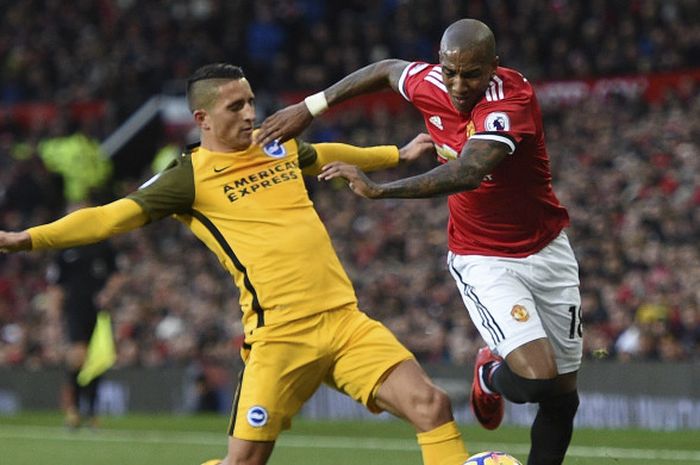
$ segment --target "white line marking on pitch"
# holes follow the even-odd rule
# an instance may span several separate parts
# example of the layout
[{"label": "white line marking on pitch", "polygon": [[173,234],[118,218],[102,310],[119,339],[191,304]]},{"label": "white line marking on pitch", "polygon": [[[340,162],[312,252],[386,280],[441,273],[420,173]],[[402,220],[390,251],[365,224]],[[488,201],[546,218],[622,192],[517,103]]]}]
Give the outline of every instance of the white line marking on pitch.
[{"label": "white line marking on pitch", "polygon": [[[58,441],[160,444],[179,444],[223,446],[226,440],[225,434],[189,432],[172,432],[129,430],[115,430],[81,431],[73,432],[57,427],[23,426],[0,426],[0,439],[33,439]],[[283,434],[278,441],[277,447],[328,449],[355,449],[397,451],[419,451],[415,440],[361,437],[300,435],[296,434]],[[659,460],[700,461],[700,451],[651,449],[591,447],[574,445],[569,448],[567,456],[573,457],[647,460]],[[518,443],[490,443],[470,441],[467,443],[471,451],[486,450],[504,450],[517,455],[527,454],[530,444]]]}]

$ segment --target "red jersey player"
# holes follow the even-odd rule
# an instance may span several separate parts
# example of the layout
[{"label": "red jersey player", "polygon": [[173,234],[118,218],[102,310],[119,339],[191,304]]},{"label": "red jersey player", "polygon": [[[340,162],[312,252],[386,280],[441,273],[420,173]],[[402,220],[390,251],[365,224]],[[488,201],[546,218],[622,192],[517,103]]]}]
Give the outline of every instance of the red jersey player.
[{"label": "red jersey player", "polygon": [[453,194],[448,197],[450,216],[449,228],[449,249],[456,254],[465,255],[474,254],[510,257],[524,257],[537,252],[554,239],[568,222],[568,215],[552,191],[549,161],[544,142],[541,113],[531,86],[521,74],[513,70],[498,66],[482,99],[478,101],[469,114],[463,114],[453,106],[442,78],[441,66],[422,63],[412,63],[404,68],[398,83],[398,91],[420,110],[437,151],[439,160],[443,163],[458,157],[468,140],[496,141],[503,145],[507,155],[482,181],[476,189]]},{"label": "red jersey player", "polygon": [[370,198],[413,198],[449,195],[448,264],[471,318],[488,345],[478,352],[472,383],[471,406],[478,421],[489,430],[498,427],[504,415],[503,397],[515,403],[538,402],[539,408],[531,429],[531,448],[527,465],[561,465],[572,436],[573,422],[579,403],[576,380],[582,354],[578,266],[564,229],[569,223],[568,215],[553,193],[540,109],[530,83],[517,71],[498,66],[494,34],[480,21],[465,18],[448,26],[440,42],[439,65],[391,59],[375,63],[352,73],[329,88],[275,113],[264,122],[256,140],[263,144],[275,139],[285,140],[296,135],[329,106],[355,96],[388,87],[400,93],[421,112],[442,164],[427,173],[383,184],[372,183],[357,167],[335,162],[324,167],[319,179],[345,178],[355,193]]}]

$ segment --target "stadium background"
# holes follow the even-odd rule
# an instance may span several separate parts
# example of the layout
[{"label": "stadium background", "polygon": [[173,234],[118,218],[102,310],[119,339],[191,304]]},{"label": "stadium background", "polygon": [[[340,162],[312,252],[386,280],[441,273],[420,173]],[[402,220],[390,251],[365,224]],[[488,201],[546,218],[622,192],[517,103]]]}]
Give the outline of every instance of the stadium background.
[{"label": "stadium background", "polygon": [[[243,66],[256,91],[258,118],[325,86],[360,66],[385,57],[435,61],[438,38],[446,24],[464,15],[482,19],[495,30],[502,64],[522,71],[535,85],[543,104],[555,189],[573,218],[569,233],[581,265],[586,364],[607,392],[641,393],[655,384],[655,394],[671,393],[680,416],[697,419],[700,352],[700,94],[700,24],[700,5],[692,0],[535,1],[271,1],[182,0],[178,1],[80,0],[67,9],[61,1],[0,1],[0,229],[16,230],[60,216],[68,204],[86,196],[93,184],[101,187],[103,200],[127,194],[166,162],[192,135],[180,103],[185,79],[200,64],[224,60]],[[341,185],[320,185],[309,181],[311,195],[356,286],[362,309],[385,322],[413,352],[442,378],[465,386],[464,376],[481,342],[445,269],[445,228],[447,213],[444,200],[362,202]],[[225,411],[241,336],[235,287],[206,250],[175,222],[166,221],[112,240],[119,251],[119,270],[107,286],[119,352],[115,380],[129,376],[130,370],[176,370],[186,387],[199,379],[221,397],[219,410]],[[47,289],[45,272],[50,253],[0,256],[0,388],[21,386],[46,374],[45,402],[52,403],[51,387],[66,345],[58,305]],[[337,110],[315,122],[303,137],[310,141],[339,140],[356,144],[405,143],[423,128],[416,112],[392,95],[385,95]],[[376,175],[388,179],[428,168],[433,163],[426,159],[419,166]],[[13,412],[19,405],[0,391],[0,405]],[[179,408],[196,410],[196,400],[183,394]],[[659,378],[692,388],[665,388]],[[689,419],[677,425],[699,427]],[[653,382],[638,381],[652,372]]]}]

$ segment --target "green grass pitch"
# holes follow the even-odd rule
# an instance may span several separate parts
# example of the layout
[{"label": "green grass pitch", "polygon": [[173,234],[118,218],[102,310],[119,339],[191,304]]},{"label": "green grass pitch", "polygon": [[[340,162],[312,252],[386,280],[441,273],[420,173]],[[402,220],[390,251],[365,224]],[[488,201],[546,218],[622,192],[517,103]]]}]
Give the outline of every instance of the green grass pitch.
[{"label": "green grass pitch", "polygon": [[[221,457],[225,452],[227,418],[222,416],[131,415],[120,417],[104,417],[100,430],[81,429],[73,432],[63,428],[61,416],[52,411],[0,417],[0,463],[8,465],[33,465],[44,463],[56,465],[198,465],[206,459]],[[420,455],[412,428],[398,421],[328,422],[296,420],[290,431],[283,433],[269,463],[275,465],[421,465]],[[601,430],[581,429],[576,431],[565,465],[655,465],[700,464],[700,431],[660,432],[633,430]],[[505,450],[525,462],[528,446],[528,431],[524,428],[503,427],[491,433],[473,426],[461,429],[471,453],[486,450]]]}]

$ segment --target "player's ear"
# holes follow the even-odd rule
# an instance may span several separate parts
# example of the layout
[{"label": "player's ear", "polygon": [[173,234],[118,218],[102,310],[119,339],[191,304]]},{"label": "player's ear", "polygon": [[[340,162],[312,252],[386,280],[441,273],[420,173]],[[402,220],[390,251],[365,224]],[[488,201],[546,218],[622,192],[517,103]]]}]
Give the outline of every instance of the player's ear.
[{"label": "player's ear", "polygon": [[198,109],[193,112],[193,115],[195,122],[199,128],[203,130],[210,129],[209,123],[209,119],[206,110],[202,109]]}]

